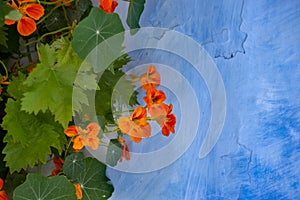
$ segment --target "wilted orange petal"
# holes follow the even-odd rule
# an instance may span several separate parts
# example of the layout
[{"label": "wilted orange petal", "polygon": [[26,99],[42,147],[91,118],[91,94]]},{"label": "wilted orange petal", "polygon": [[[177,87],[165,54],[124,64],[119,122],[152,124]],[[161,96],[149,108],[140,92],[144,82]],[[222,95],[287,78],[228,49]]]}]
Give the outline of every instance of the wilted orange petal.
[{"label": "wilted orange petal", "polygon": [[77,199],[80,199],[78,200],[82,199],[82,191],[80,185],[81,184],[74,184],[74,185],[76,189],[76,193]]},{"label": "wilted orange petal", "polygon": [[120,117],[118,120],[118,125],[122,133],[124,134],[128,133],[131,128],[131,123],[132,123],[128,117]]},{"label": "wilted orange petal", "polygon": [[84,146],[82,139],[80,136],[78,136],[72,140],[73,142],[73,147],[75,150],[79,150],[83,148]]},{"label": "wilted orange petal", "polygon": [[39,20],[44,14],[44,10],[43,6],[42,6],[39,4],[29,4],[24,7],[24,9],[26,14],[32,18],[36,20]]},{"label": "wilted orange petal", "polygon": [[11,25],[15,23],[17,21],[15,20],[5,19],[5,24],[7,25]]},{"label": "wilted orange petal", "polygon": [[36,29],[36,24],[34,20],[28,17],[23,17],[18,21],[17,28],[18,32],[23,36],[28,36],[33,33]]},{"label": "wilted orange petal", "polygon": [[99,125],[97,123],[93,122],[91,123],[86,127],[88,128],[86,128],[89,133],[89,134],[96,135],[99,133],[100,129]]},{"label": "wilted orange petal", "polygon": [[78,135],[78,130],[77,126],[71,125],[73,126],[69,126],[65,131],[64,129],[64,132],[67,136],[72,137]]}]

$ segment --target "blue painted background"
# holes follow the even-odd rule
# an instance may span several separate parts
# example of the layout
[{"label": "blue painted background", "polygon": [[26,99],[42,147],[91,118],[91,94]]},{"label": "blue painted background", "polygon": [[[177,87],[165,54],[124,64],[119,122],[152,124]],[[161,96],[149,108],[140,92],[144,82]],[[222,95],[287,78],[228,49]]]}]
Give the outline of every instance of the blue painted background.
[{"label": "blue painted background", "polygon": [[197,155],[209,123],[210,113],[210,105],[207,88],[199,75],[195,76],[191,67],[183,61],[178,61],[167,53],[163,52],[150,51],[132,52],[131,56],[135,60],[132,65],[151,62],[163,63],[173,67],[184,74],[190,80],[193,87],[197,93],[201,114],[200,128],[195,140],[185,154],[173,164],[158,171],[142,174],[131,174],[108,169],[107,174],[116,188],[111,199],[123,200],[142,199],[148,200],[215,199],[298,199],[300,191],[300,19],[300,0],[294,0],[188,0],[147,0],[144,12],[141,19],[142,27],[150,26],[174,29],[191,37],[201,44],[209,53],[219,68],[225,85],[227,97],[227,113],[225,125],[220,139],[210,154],[205,159],[199,159]]}]

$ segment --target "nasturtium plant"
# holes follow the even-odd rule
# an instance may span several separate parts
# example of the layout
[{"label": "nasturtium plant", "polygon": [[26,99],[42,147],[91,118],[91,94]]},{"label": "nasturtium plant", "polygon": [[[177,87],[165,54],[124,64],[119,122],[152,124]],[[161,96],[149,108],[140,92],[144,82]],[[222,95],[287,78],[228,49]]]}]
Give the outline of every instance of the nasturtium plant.
[{"label": "nasturtium plant", "polygon": [[[160,82],[159,75],[155,67],[151,67],[142,74],[136,74],[134,78],[126,73],[123,67],[131,62],[131,58],[124,50],[125,27],[118,13],[114,12],[119,3],[115,0],[99,0],[100,5],[96,7],[94,1],[88,0],[51,0],[47,1],[29,0],[7,0],[0,2],[0,93],[1,148],[2,152],[0,170],[1,174],[0,183],[1,196],[5,199],[59,199],[88,199],[92,200],[107,199],[112,195],[114,188],[106,174],[106,165],[115,166],[120,162],[130,162],[129,139],[137,143],[151,135],[149,120],[157,121],[161,127],[163,135],[168,136],[170,132],[174,133],[176,119],[172,113],[172,105],[165,104],[163,98],[157,101],[138,102],[136,87],[150,87],[142,92],[149,98],[155,97]],[[139,20],[144,8],[145,0],[129,0],[128,14],[126,22],[131,29],[140,27]],[[97,151],[102,150],[104,161],[86,157],[81,151],[85,148]],[[52,163],[54,168],[44,172],[44,166]],[[21,181],[12,181],[13,177],[22,177]],[[157,112],[153,112],[154,108],[158,108]],[[138,106],[139,102],[145,105]],[[126,108],[125,112],[121,108]]]}]

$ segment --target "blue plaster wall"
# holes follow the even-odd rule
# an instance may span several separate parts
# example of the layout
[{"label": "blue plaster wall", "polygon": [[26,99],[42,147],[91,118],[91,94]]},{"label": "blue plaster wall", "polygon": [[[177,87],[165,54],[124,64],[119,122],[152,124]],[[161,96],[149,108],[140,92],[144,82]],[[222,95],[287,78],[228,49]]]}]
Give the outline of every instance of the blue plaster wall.
[{"label": "blue plaster wall", "polygon": [[141,199],[145,200],[214,199],[298,199],[300,191],[300,36],[300,1],[296,0],[188,0],[147,0],[140,24],[144,27],[149,26],[170,28],[190,36],[203,46],[213,58],[221,73],[225,85],[227,98],[227,113],[225,125],[221,137],[215,147],[205,159],[198,159],[198,154],[210,116],[208,91],[201,77],[194,75],[191,67],[183,61],[178,62],[165,52],[153,52],[149,50],[130,53],[135,60],[132,65],[151,62],[163,63],[172,66],[190,80],[193,87],[197,92],[202,113],[200,123],[200,128],[195,140],[185,154],[173,164],[158,171],[141,174],[135,174],[120,172],[113,169],[108,169],[107,174],[116,188],[111,199],[124,200]]}]

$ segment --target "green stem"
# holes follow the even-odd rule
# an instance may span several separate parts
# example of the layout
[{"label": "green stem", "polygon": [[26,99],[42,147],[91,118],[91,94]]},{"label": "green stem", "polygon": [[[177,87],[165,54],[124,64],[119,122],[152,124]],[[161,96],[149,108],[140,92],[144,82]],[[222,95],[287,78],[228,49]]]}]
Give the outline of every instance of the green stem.
[{"label": "green stem", "polygon": [[119,130],[119,127],[116,127],[116,128],[110,131],[109,131],[103,133],[107,134],[113,133]]},{"label": "green stem", "polygon": [[134,110],[135,109],[131,109],[132,110],[119,111],[114,112],[114,114],[120,114],[124,113],[133,112]]},{"label": "green stem", "polygon": [[[70,140],[67,147],[65,151],[64,160],[67,156],[68,150],[70,147],[72,140],[71,138]],[[73,137],[72,136],[72,138],[73,138]]]},{"label": "green stem", "polygon": [[49,35],[51,35],[67,30],[68,30],[72,27],[65,27],[63,28],[62,28],[58,30],[51,32],[47,33],[43,35],[38,39],[24,44],[22,44],[22,46],[26,46],[36,43],[40,42],[43,38]]},{"label": "green stem", "polygon": [[56,0],[58,1],[50,2],[42,1],[38,1],[38,3],[46,5],[53,5],[57,3],[61,2],[61,0]]},{"label": "green stem", "polygon": [[0,60],[0,62],[2,65],[5,71],[6,75],[7,78],[8,76],[8,71],[4,63]]},{"label": "green stem", "polygon": [[63,5],[62,9],[63,7],[64,16],[66,20],[67,21],[69,26],[70,26],[71,22],[67,14],[65,7]]}]

